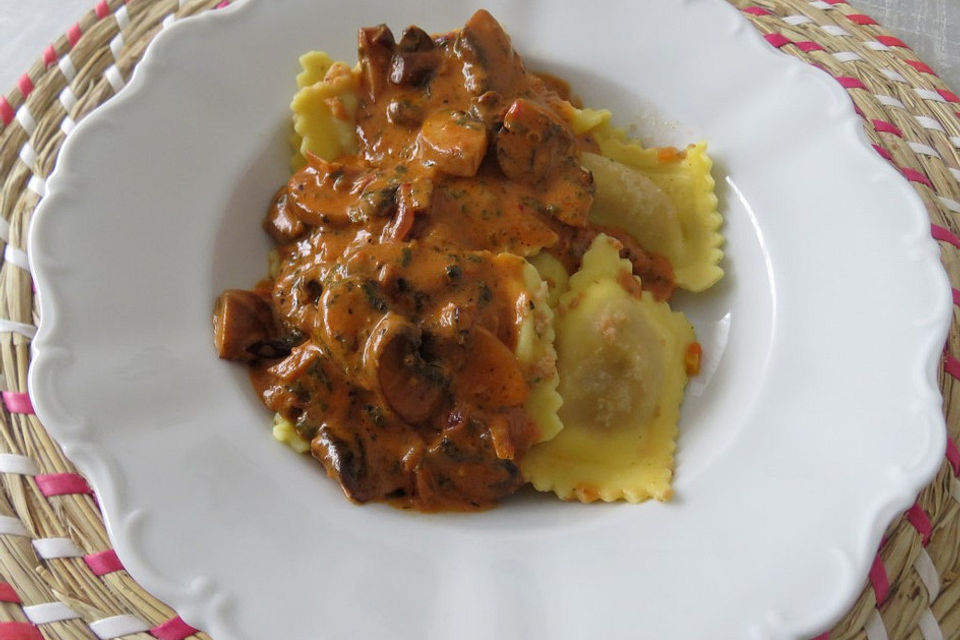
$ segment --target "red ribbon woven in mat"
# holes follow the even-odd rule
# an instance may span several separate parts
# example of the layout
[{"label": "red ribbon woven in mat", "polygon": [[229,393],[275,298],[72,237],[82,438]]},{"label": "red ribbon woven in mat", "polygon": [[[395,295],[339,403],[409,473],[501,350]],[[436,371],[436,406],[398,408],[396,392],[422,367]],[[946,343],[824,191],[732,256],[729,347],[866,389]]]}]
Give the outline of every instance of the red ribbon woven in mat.
[{"label": "red ribbon woven in mat", "polygon": [[933,532],[933,527],[928,515],[918,503],[915,503],[906,513],[906,518],[922,537],[922,542],[923,546],[928,546]]},{"label": "red ribbon woven in mat", "polygon": [[955,476],[960,476],[960,449],[954,440],[948,436],[947,441],[947,446],[946,457],[951,466]]},{"label": "red ribbon woven in mat", "polygon": [[792,44],[792,41],[782,34],[776,33],[765,34],[764,37],[770,45],[776,48],[780,48],[788,44]]},{"label": "red ribbon woven in mat", "polygon": [[879,607],[886,599],[889,593],[889,579],[884,565],[881,556],[877,554],[869,572],[869,580],[874,589],[876,602]]},{"label": "red ribbon woven in mat", "polygon": [[6,582],[0,582],[0,602],[20,604],[21,600],[11,584]]},{"label": "red ribbon woven in mat", "polygon": [[936,74],[931,67],[921,61],[917,60],[904,60],[905,63],[911,66],[919,72],[924,73],[930,75],[936,75]]},{"label": "red ribbon woven in mat", "polygon": [[51,43],[44,51],[42,55],[42,60],[44,64],[47,68],[56,63],[58,57],[55,48]]},{"label": "red ribbon woven in mat", "polygon": [[30,623],[24,622],[0,622],[0,640],[45,640],[43,636],[37,627]]},{"label": "red ribbon woven in mat", "polygon": [[937,93],[942,97],[949,102],[956,103],[960,102],[960,97],[948,90],[944,89],[936,89]]},{"label": "red ribbon woven in mat", "polygon": [[886,160],[892,163],[895,162],[892,153],[888,150],[881,146],[876,144],[871,144],[872,148],[882,157]]},{"label": "red ribbon woven in mat", "polygon": [[910,48],[903,41],[896,37],[888,35],[878,35],[876,38],[877,41],[886,46],[891,47],[906,48]]},{"label": "red ribbon woven in mat", "polygon": [[5,126],[9,125],[13,120],[15,116],[15,112],[5,97],[0,97],[0,120],[3,124]]},{"label": "red ribbon woven in mat", "polygon": [[864,14],[849,14],[845,16],[851,21],[857,24],[862,26],[869,25],[873,25],[877,24],[875,20],[869,16]]},{"label": "red ribbon woven in mat", "polygon": [[17,86],[20,91],[23,98],[26,99],[31,94],[35,87],[32,80],[28,74],[24,73],[19,78],[17,82]]},{"label": "red ribbon woven in mat", "polygon": [[198,631],[186,623],[178,616],[150,629],[150,633],[160,640],[182,640]]},{"label": "red ribbon woven in mat", "polygon": [[99,577],[116,571],[123,570],[124,568],[116,553],[112,548],[107,550],[90,554],[84,556],[84,560],[92,572]]},{"label": "red ribbon woven in mat", "polygon": [[904,177],[910,181],[919,183],[931,188],[933,188],[933,185],[929,178],[922,172],[908,167],[901,167],[900,170]]},{"label": "red ribbon woven in mat", "polygon": [[78,474],[70,473],[61,473],[59,474],[39,475],[35,476],[35,480],[41,492],[46,497],[75,494],[91,494],[92,491],[87,482],[83,477]]},{"label": "red ribbon woven in mat", "polygon": [[35,412],[28,394],[27,393],[8,391],[3,391],[0,395],[4,405],[10,413],[29,414],[34,414]]},{"label": "red ribbon woven in mat", "polygon": [[960,380],[960,360],[959,360],[947,352],[944,352],[944,371],[951,376],[959,380]]},{"label": "red ribbon woven in mat", "polygon": [[82,31],[78,23],[76,23],[68,28],[66,35],[71,49],[76,46],[80,39],[82,35]]},{"label": "red ribbon woven in mat", "polygon": [[814,41],[795,41],[792,43],[802,51],[808,53],[814,51],[821,51],[825,48],[820,44]]},{"label": "red ribbon woven in mat", "polygon": [[931,225],[933,237],[938,240],[947,242],[960,249],[960,239],[953,233],[944,227],[933,224]]},{"label": "red ribbon woven in mat", "polygon": [[889,133],[901,138],[903,137],[902,131],[893,124],[884,120],[874,119],[872,123],[875,131],[879,133]]}]

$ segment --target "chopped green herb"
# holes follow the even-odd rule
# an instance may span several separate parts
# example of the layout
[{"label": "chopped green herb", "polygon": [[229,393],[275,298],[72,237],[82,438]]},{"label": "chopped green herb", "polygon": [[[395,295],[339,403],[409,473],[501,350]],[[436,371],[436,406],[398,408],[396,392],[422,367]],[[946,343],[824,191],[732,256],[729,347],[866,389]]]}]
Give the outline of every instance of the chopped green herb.
[{"label": "chopped green herb", "polygon": [[479,299],[478,301],[481,307],[485,306],[491,302],[493,295],[492,291],[486,283],[480,283],[479,292]]},{"label": "chopped green herb", "polygon": [[522,198],[521,202],[524,205],[531,208],[540,213],[547,213],[546,208],[542,202],[532,197],[527,196],[527,197]]},{"label": "chopped green herb", "polygon": [[430,297],[429,295],[421,291],[414,291],[413,293],[415,308],[416,312],[422,312],[424,308],[426,303],[429,301]]},{"label": "chopped green herb", "polygon": [[386,303],[380,294],[379,286],[375,281],[369,280],[365,280],[361,286],[363,292],[370,307],[377,311],[382,313],[387,311],[387,305]]},{"label": "chopped green herb", "polygon": [[295,429],[300,437],[308,441],[313,439],[319,431],[319,427],[316,425],[311,423],[304,419],[307,414],[302,414],[295,424]]},{"label": "chopped green herb", "polygon": [[378,406],[367,404],[363,408],[375,426],[382,428],[386,425],[386,422],[381,409]]},{"label": "chopped green herb", "polygon": [[328,392],[332,392],[333,386],[323,366],[322,361],[317,360],[308,368],[307,372],[312,378],[316,380],[327,389]]}]

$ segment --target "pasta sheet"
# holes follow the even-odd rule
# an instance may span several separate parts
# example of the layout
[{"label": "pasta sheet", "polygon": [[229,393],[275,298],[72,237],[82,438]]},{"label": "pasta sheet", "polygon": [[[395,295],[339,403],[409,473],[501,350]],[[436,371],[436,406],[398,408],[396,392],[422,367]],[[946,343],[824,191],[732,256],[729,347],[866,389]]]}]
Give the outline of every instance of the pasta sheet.
[{"label": "pasta sheet", "polygon": [[655,301],[649,292],[641,292],[629,262],[619,258],[620,243],[601,233],[584,256],[581,269],[570,278],[570,290],[561,296],[556,314],[556,346],[560,379],[559,391],[564,402],[559,414],[565,428],[552,440],[531,448],[521,466],[524,476],[540,491],[552,491],[564,499],[638,502],[650,498],[669,500],[677,423],[687,377],[685,357],[695,338],[693,328],[682,313],[671,311],[666,303]]}]

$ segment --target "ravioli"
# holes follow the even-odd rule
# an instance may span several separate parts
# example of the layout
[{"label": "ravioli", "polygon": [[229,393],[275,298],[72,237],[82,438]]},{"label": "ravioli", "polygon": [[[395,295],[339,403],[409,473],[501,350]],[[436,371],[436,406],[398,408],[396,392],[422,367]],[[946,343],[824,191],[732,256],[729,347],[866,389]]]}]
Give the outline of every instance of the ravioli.
[{"label": "ravioli", "polygon": [[297,77],[298,90],[291,103],[295,133],[292,140],[295,152],[291,162],[295,169],[302,167],[308,154],[312,154],[329,161],[348,153],[354,153],[357,149],[355,119],[358,100],[359,83],[355,73],[344,62],[334,62],[325,52],[313,51],[300,57],[299,61],[303,70]]},{"label": "ravioli", "polygon": [[582,163],[593,172],[596,185],[596,200],[589,214],[591,222],[621,228],[635,237],[644,249],[665,255],[673,265],[677,286],[692,292],[700,292],[715,284],[724,275],[721,266],[723,237],[719,230],[723,222],[715,192],[715,182],[711,175],[712,161],[706,152],[706,144],[702,142],[678,150],[671,147],[647,148],[610,125],[610,111],[571,108],[566,115],[575,131],[589,134],[598,145],[601,157],[586,153],[582,155]]},{"label": "ravioli", "polygon": [[666,303],[656,302],[649,292],[641,292],[629,262],[619,258],[619,243],[601,233],[583,257],[581,269],[570,278],[570,290],[561,296],[555,322],[560,394],[564,402],[559,414],[565,428],[551,441],[533,446],[520,465],[524,476],[539,491],[552,491],[564,499],[588,502],[596,500],[640,502],[649,498],[669,500],[679,410],[687,377],[685,358],[696,341],[692,326],[682,313],[671,311]]},{"label": "ravioli", "polygon": [[551,308],[556,308],[560,297],[569,287],[569,275],[561,262],[550,253],[542,251],[529,258],[529,262],[534,266],[547,287],[547,295],[546,299]]},{"label": "ravioli", "polygon": [[591,153],[582,153],[581,164],[593,174],[596,193],[589,215],[591,222],[605,226],[621,228],[629,233],[643,248],[666,256],[675,267],[687,251],[681,223],[676,206],[663,190],[652,180],[639,171],[607,157]]},{"label": "ravioli", "polygon": [[527,414],[540,431],[540,442],[552,439],[564,428],[557,413],[563,402],[558,392],[559,378],[557,367],[557,357],[554,345],[555,338],[554,313],[548,301],[548,286],[531,264],[527,263],[523,269],[524,284],[527,292],[517,298],[522,303],[522,296],[526,298],[517,334],[516,357],[531,391],[524,406]]}]

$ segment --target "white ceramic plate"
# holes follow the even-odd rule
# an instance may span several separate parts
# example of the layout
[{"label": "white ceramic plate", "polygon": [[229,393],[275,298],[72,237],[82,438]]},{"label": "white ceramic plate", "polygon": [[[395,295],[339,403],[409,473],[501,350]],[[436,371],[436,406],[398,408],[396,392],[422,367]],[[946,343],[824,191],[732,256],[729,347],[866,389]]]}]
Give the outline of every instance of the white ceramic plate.
[{"label": "white ceramic plate", "polygon": [[726,222],[726,279],[707,295],[679,299],[697,327],[707,355],[707,371],[692,383],[683,411],[674,501],[670,504],[581,505],[525,494],[481,515],[427,515],[348,503],[315,463],[276,444],[243,368],[216,360],[211,343],[211,303],[223,287],[248,287],[265,273],[266,240],[258,224],[272,193],[286,179],[288,106],[299,54],[314,47],[353,61],[357,27],[380,22],[443,31],[460,26],[474,9],[465,2],[346,3],[285,0],[251,2],[177,24],[157,39],[122,95],[84,121],[66,143],[33,228],[29,251],[43,304],[30,381],[40,418],[97,488],[118,553],[136,579],[218,640],[280,638],[671,638],[802,638],[823,629],[841,615],[859,591],[884,527],[932,476],[943,454],[944,430],[934,372],[950,313],[949,289],[923,207],[908,185],[867,146],[848,98],[831,78],[767,47],[738,12],[720,0],[584,3],[489,1],[530,66],[566,76],[588,104],[611,107],[620,123],[678,138],[705,137],[711,145]]}]

